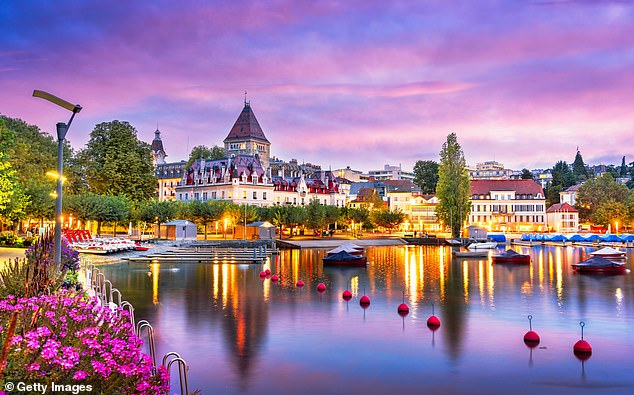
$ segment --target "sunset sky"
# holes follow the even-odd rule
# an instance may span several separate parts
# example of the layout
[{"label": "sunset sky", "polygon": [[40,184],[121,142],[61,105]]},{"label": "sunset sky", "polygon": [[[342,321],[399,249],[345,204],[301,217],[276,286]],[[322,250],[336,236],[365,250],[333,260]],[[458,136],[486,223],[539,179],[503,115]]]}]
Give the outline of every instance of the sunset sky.
[{"label": "sunset sky", "polygon": [[246,90],[253,109],[277,157],[315,163],[335,169],[347,166],[364,171],[398,163],[410,171],[416,160],[436,159],[447,134],[455,130],[469,165],[494,159],[513,169],[552,167],[557,160],[572,162],[578,145],[587,164],[620,163],[624,154],[628,162],[634,161],[634,3],[626,0],[371,1],[87,1],[4,1],[0,11],[0,113],[35,125],[51,133],[56,122],[67,122],[70,112],[31,95],[34,89],[44,90],[83,106],[67,135],[74,149],[82,148],[95,124],[116,119],[128,121],[137,129],[140,138],[150,143],[158,123],[169,161],[185,159],[193,145],[220,145],[241,111]]}]

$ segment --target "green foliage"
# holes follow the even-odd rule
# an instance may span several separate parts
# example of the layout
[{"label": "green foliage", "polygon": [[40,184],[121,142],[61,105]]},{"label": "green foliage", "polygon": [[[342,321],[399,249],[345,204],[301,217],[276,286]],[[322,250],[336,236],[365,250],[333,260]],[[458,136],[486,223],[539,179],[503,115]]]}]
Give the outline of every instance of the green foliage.
[{"label": "green foliage", "polygon": [[610,173],[607,173],[602,176],[589,179],[578,190],[575,207],[579,210],[580,220],[593,222],[593,223],[606,226],[617,221],[621,224],[626,223],[634,218],[634,213],[631,202],[634,200],[634,191],[630,190],[625,186],[616,182]]},{"label": "green foliage", "polygon": [[207,239],[207,231],[208,225],[221,219],[227,207],[226,202],[212,200],[204,202],[195,200],[184,203],[184,210],[185,214],[184,217],[197,224],[203,225],[205,241]]},{"label": "green foliage", "polygon": [[551,172],[553,178],[549,183],[545,191],[547,206],[554,204],[559,202],[559,192],[560,192],[577,183],[577,178],[565,161],[558,161],[552,169]]},{"label": "green foliage", "polygon": [[87,147],[78,153],[76,163],[90,192],[98,194],[125,195],[134,201],[141,201],[152,197],[155,193],[157,181],[154,172],[149,144],[138,140],[136,130],[128,122],[114,121],[97,124],[92,132]]},{"label": "green foliage", "polygon": [[28,265],[26,259],[15,258],[14,260],[6,260],[3,265],[0,266],[0,299],[5,299],[8,295],[21,296],[25,294],[26,287],[27,269]]},{"label": "green foliage", "polygon": [[103,222],[115,224],[130,218],[131,203],[127,197],[123,196],[100,195],[92,193],[84,193],[79,195],[74,195],[68,196],[65,200],[66,210],[71,213],[77,218],[87,222],[89,220],[98,222],[98,233],[101,232],[101,225]]},{"label": "green foliage", "polygon": [[203,159],[208,160],[217,160],[225,158],[226,156],[224,149],[222,147],[214,146],[210,148],[203,145],[200,145],[193,148],[191,152],[188,160],[185,166],[186,169],[189,169],[193,163],[197,160]]},{"label": "green foliage", "polygon": [[374,222],[377,226],[382,227],[386,229],[391,232],[393,229],[398,227],[405,219],[405,215],[402,211],[398,210],[389,210],[386,209],[378,211],[372,211],[372,218]]},{"label": "green foliage", "polygon": [[436,192],[439,202],[436,208],[436,213],[438,217],[446,226],[450,226],[453,237],[459,237],[463,221],[468,217],[471,208],[470,199],[470,184],[469,175],[464,155],[455,133],[452,133],[447,136],[447,140],[443,145],[440,155],[439,176]]},{"label": "green foliage", "polygon": [[138,214],[140,220],[149,223],[157,223],[160,238],[160,227],[162,223],[168,222],[176,218],[179,206],[177,202],[171,201],[159,201],[156,199],[152,199],[142,203],[139,207]]},{"label": "green foliage", "polygon": [[0,216],[4,216],[3,213],[7,208],[10,202],[14,199],[14,195],[19,187],[17,173],[9,161],[9,149],[13,146],[14,135],[6,126],[4,121],[0,118]]},{"label": "green foliage", "polygon": [[7,246],[11,247],[15,245],[17,241],[18,237],[12,232],[3,232],[1,233],[0,234],[0,246]]},{"label": "green foliage", "polygon": [[438,180],[438,170],[439,166],[437,162],[430,160],[424,161],[417,161],[413,169],[415,178],[414,179],[414,183],[421,188],[422,193],[427,194],[432,194],[436,192],[436,187]]},{"label": "green foliage", "polygon": [[575,183],[585,181],[589,176],[588,171],[586,167],[582,157],[580,151],[577,151],[574,162],[573,161],[572,171],[575,177]]},{"label": "green foliage", "polygon": [[325,228],[326,223],[325,218],[325,209],[323,205],[321,205],[317,199],[312,199],[309,203],[305,208],[306,212],[305,220],[304,224],[306,227],[315,231],[319,231],[320,236],[321,234],[321,230]]},{"label": "green foliage", "polygon": [[526,168],[522,169],[522,170],[520,178],[523,179],[533,179],[533,177],[532,172],[528,169]]},{"label": "green foliage", "polygon": [[625,156],[623,156],[621,165],[620,170],[620,174],[618,175],[622,178],[627,177],[629,171],[625,161]]}]

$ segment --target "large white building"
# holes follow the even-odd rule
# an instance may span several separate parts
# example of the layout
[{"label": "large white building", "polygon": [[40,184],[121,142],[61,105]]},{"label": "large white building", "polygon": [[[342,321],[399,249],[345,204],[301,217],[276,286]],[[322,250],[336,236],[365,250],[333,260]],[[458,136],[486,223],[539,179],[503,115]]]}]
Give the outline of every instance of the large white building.
[{"label": "large white building", "polygon": [[540,231],[546,230],[546,220],[545,199],[543,188],[533,180],[471,180],[471,211],[468,220],[471,225],[477,225],[485,228],[490,231],[504,231],[517,232]]},{"label": "large white building", "polygon": [[475,168],[469,170],[469,175],[472,180],[507,180],[512,178],[514,171],[510,169],[505,169],[503,164],[495,161],[485,161],[477,164]]},{"label": "large white building", "polygon": [[[402,170],[401,166],[394,166],[386,164],[383,169],[377,170],[370,170],[368,173],[368,180],[374,179],[378,181],[385,180],[405,180],[414,181],[414,172],[407,172]],[[363,177],[360,178],[363,180]]]},{"label": "large white building", "polygon": [[305,205],[316,199],[320,204],[344,207],[346,203],[345,188],[340,188],[335,176],[331,171],[322,171],[320,167],[308,164],[300,165],[296,161],[286,162],[270,158],[270,144],[259,124],[249,103],[246,101],[243,109],[224,141],[227,157],[219,160],[198,160],[187,170],[176,188],[176,198],[183,201],[194,200],[223,200],[238,204],[245,204],[261,206],[280,205]]}]

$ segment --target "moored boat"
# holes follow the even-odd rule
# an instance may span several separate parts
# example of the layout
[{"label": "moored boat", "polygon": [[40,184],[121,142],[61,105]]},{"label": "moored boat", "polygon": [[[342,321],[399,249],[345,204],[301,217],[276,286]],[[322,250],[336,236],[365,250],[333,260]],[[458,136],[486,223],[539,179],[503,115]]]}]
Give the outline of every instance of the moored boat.
[{"label": "moored boat", "polygon": [[457,258],[470,258],[487,257],[488,255],[488,250],[484,250],[462,251],[454,251],[453,250],[452,255]]},{"label": "moored boat", "polygon": [[366,266],[367,262],[367,258],[365,256],[353,255],[349,253],[344,251],[339,252],[334,254],[323,258],[323,262],[324,266],[340,266],[345,267]]},{"label": "moored boat", "polygon": [[363,247],[357,245],[351,242],[347,242],[331,250],[327,251],[327,256],[331,256],[343,251],[348,253],[352,255],[363,255]]},{"label": "moored boat", "polygon": [[597,257],[601,257],[614,260],[615,259],[625,259],[626,257],[626,252],[610,247],[605,247],[598,250],[591,252],[589,255]]},{"label": "moored boat", "polygon": [[497,246],[497,242],[475,242],[470,244],[466,247],[470,250],[479,249],[492,249],[496,247]]},{"label": "moored boat", "polygon": [[495,255],[491,258],[493,263],[502,263],[523,264],[530,264],[530,256],[526,254],[520,254],[513,250],[509,249],[503,253]]},{"label": "moored boat", "polygon": [[608,274],[620,274],[625,273],[626,268],[625,263],[615,262],[606,258],[598,256],[595,256],[584,261],[578,263],[572,264],[573,270],[578,273],[585,273]]}]

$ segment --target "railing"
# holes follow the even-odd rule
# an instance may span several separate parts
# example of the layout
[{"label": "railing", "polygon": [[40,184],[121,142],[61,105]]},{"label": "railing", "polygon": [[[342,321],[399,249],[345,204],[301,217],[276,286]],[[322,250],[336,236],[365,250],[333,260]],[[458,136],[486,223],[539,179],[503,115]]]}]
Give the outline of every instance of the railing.
[{"label": "railing", "polygon": [[[130,322],[137,336],[141,339],[144,329],[147,334],[147,341],[149,354],[152,360],[154,374],[157,370],[156,357],[156,351],[154,337],[154,330],[150,323],[146,320],[142,320],[135,322],[134,308],[131,303],[122,299],[122,294],[110,281],[106,279],[103,272],[91,265],[86,271],[86,283],[89,295],[95,297],[101,306],[110,308],[116,315],[123,311],[128,311]],[[177,363],[179,372],[179,384],[182,395],[189,395],[187,370],[189,370],[188,364],[175,352],[169,352],[163,357],[161,366],[166,367],[168,373],[171,378],[171,367],[173,363]],[[172,358],[167,362],[170,357]]]}]

